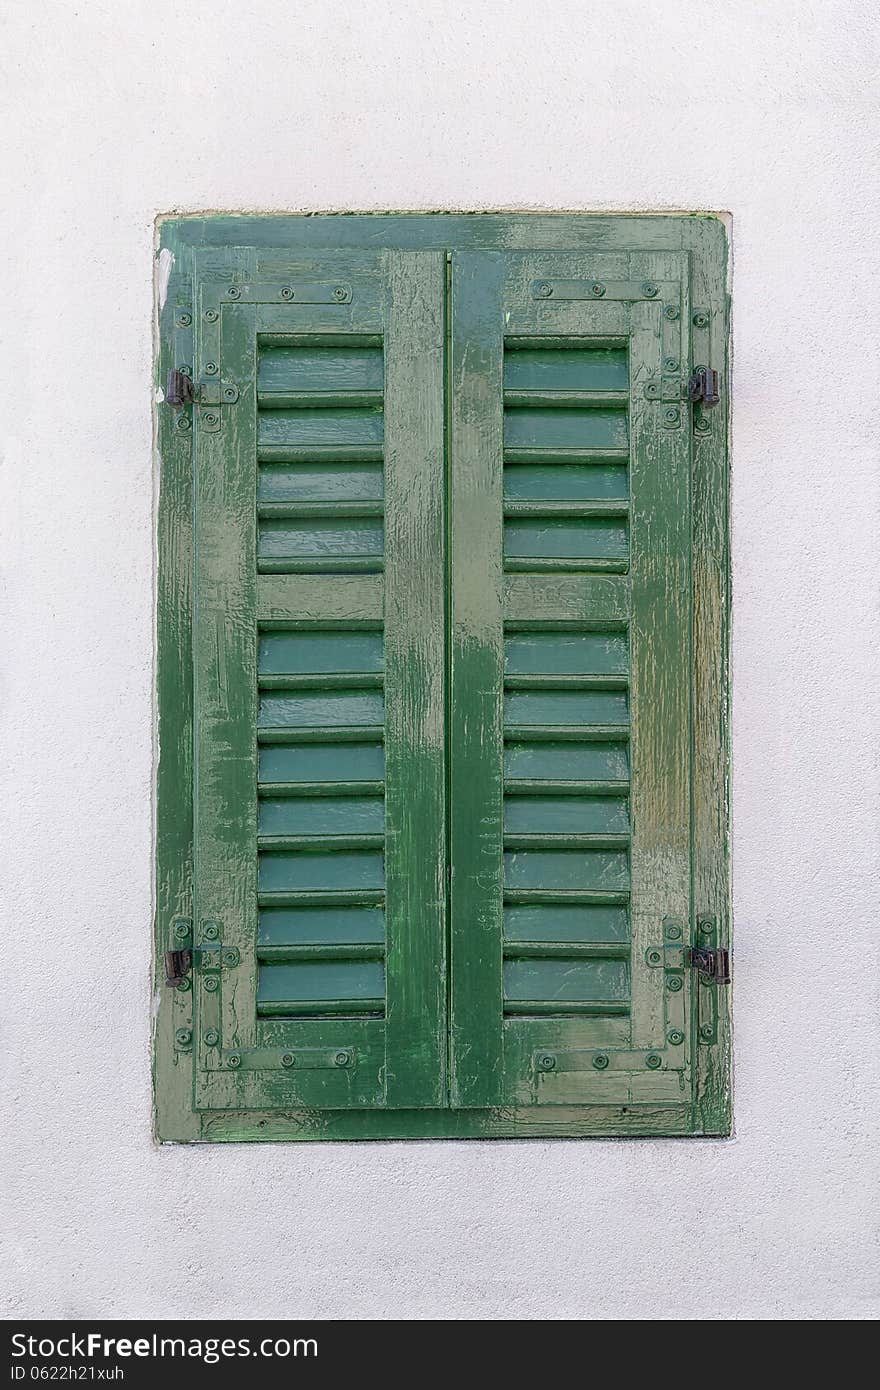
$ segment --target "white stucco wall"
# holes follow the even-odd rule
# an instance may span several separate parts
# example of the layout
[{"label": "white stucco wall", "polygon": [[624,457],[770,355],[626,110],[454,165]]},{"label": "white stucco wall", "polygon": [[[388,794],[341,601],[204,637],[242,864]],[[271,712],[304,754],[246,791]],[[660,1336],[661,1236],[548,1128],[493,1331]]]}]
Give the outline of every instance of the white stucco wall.
[{"label": "white stucco wall", "polygon": [[[649,0],[359,1],[7,0],[0,54],[7,89],[5,122],[0,664],[3,1007],[1,1077],[6,1316],[255,1316],[519,1318],[870,1318],[878,1313],[876,1162],[878,1095],[878,815],[880,460],[878,456],[878,13],[870,0],[653,3]],[[736,1131],[735,1140],[156,1147],[149,1136],[153,526],[150,396],[153,217],[161,210],[383,208],[729,208],[734,214],[734,820]]]}]

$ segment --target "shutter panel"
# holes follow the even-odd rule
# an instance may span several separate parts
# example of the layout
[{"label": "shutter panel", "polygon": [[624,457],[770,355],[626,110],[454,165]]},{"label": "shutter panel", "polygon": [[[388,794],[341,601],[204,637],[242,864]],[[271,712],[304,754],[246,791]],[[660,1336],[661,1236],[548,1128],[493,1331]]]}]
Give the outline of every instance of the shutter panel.
[{"label": "shutter panel", "polygon": [[434,1106],[445,1100],[445,847],[443,679],[443,257],[437,253],[324,254],[275,263],[255,251],[204,254],[199,264],[197,372],[204,386],[195,414],[195,1009],[196,1103],[203,1108]]},{"label": "shutter panel", "polygon": [[691,686],[690,443],[680,390],[681,363],[689,361],[687,259],[673,253],[573,255],[464,252],[454,255],[451,386],[452,568],[451,777],[452,1104],[467,1107],[682,1101],[690,1094],[689,977],[683,951],[690,924],[690,690]]},{"label": "shutter panel", "polygon": [[[700,968],[724,965],[727,936],[726,754],[726,411],[687,403],[686,379],[699,363],[725,370],[726,238],[713,217],[377,216],[182,219],[162,226],[174,263],[161,316],[161,370],[179,373],[158,418],[161,449],[157,946],[174,949],[157,1023],[157,1122],[163,1139],[342,1138],[728,1133],[729,1033],[724,986],[690,969],[690,947],[710,948]],[[193,404],[179,375],[194,377]]]}]

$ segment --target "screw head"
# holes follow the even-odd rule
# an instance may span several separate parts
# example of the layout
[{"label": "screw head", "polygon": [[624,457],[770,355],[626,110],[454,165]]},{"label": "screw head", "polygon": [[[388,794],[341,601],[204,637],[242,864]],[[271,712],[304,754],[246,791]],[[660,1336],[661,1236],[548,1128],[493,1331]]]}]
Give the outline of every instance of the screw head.
[{"label": "screw head", "polygon": [[663,359],[663,369],[668,372],[673,372],[677,371],[679,367],[679,360],[673,356],[670,356]]},{"label": "screw head", "polygon": [[192,1033],[191,1029],[183,1027],[176,1030],[175,1037],[176,1043],[181,1047],[186,1047],[190,1045],[192,1040]]},{"label": "screw head", "polygon": [[699,925],[700,934],[711,935],[713,931],[713,925],[707,921],[701,921]]},{"label": "screw head", "polygon": [[232,401],[236,398],[236,391],[234,387],[226,387],[223,391],[224,399]]},{"label": "screw head", "polygon": [[228,948],[222,952],[222,963],[227,967],[233,967],[239,964],[240,956],[239,951],[235,948]]},{"label": "screw head", "polygon": [[658,287],[654,282],[647,281],[642,284],[642,292],[645,297],[652,298],[656,296],[658,292]]},{"label": "screw head", "polygon": [[348,1052],[340,1051],[335,1054],[334,1061],[335,1065],[339,1067],[344,1067],[349,1065],[350,1060],[350,1055]]},{"label": "screw head", "polygon": [[710,1040],[714,1037],[714,1027],[710,1024],[703,1024],[700,1028],[700,1035],[703,1039]]},{"label": "screw head", "polygon": [[607,1054],[603,1053],[598,1053],[593,1056],[592,1063],[593,1067],[598,1070],[603,1070],[608,1068],[610,1060]]},{"label": "screw head", "polygon": [[646,957],[648,964],[653,965],[659,965],[662,959],[662,955],[659,949],[654,948],[647,950]]},{"label": "screw head", "polygon": [[220,934],[219,927],[215,922],[208,922],[204,924],[203,935],[205,940],[217,940]]},{"label": "screw head", "polygon": [[645,1062],[646,1067],[653,1070],[659,1069],[662,1065],[662,1057],[657,1053],[646,1055]]},{"label": "screw head", "polygon": [[177,418],[176,423],[176,428],[181,431],[188,431],[191,427],[191,421],[188,415],[182,412]]},{"label": "screw head", "polygon": [[678,424],[680,417],[678,409],[674,407],[669,407],[664,412],[664,421],[671,425]]},{"label": "screw head", "polygon": [[242,1060],[240,1053],[229,1053],[226,1059],[226,1062],[229,1067],[234,1069],[240,1067]]},{"label": "screw head", "polygon": [[552,293],[552,287],[549,283],[543,282],[536,286],[536,291],[537,295],[543,298],[551,297]]},{"label": "screw head", "polygon": [[681,1044],[684,1040],[684,1035],[682,1031],[677,1029],[673,1029],[668,1032],[667,1039],[670,1045],[677,1046]]},{"label": "screw head", "polygon": [[211,426],[215,425],[218,421],[218,417],[215,412],[206,412],[203,417],[203,420],[206,425]]},{"label": "screw head", "polygon": [[347,298],[347,292],[344,287],[339,286],[333,289],[333,299],[337,302],[344,302]]},{"label": "screw head", "polygon": [[702,329],[707,327],[709,322],[708,314],[703,311],[698,311],[693,314],[692,322],[694,326]]},{"label": "screw head", "polygon": [[655,382],[649,382],[645,388],[647,396],[657,396],[659,393],[659,384]]},{"label": "screw head", "polygon": [[233,286],[227,289],[227,296],[231,299],[238,300],[241,296],[241,288]]},{"label": "screw head", "polygon": [[670,304],[664,308],[664,316],[667,320],[676,321],[680,316],[680,311],[678,306]]},{"label": "screw head", "polygon": [[590,293],[595,297],[601,297],[605,295],[606,291],[605,285],[600,282],[593,282],[590,286]]},{"label": "screw head", "polygon": [[192,989],[192,982],[190,976],[185,976],[178,981],[176,987],[179,992],[186,992]]},{"label": "screw head", "polygon": [[672,992],[677,992],[681,990],[683,986],[683,981],[680,975],[671,974],[667,976],[666,983],[668,989]]},{"label": "screw head", "polygon": [[550,1071],[554,1069],[556,1065],[556,1059],[554,1054],[542,1054],[538,1059],[538,1066],[541,1071]]},{"label": "screw head", "polygon": [[191,325],[192,321],[192,314],[185,312],[178,315],[176,321],[178,327],[187,327]]},{"label": "screw head", "polygon": [[206,374],[211,375],[216,374],[218,369],[217,364],[211,360],[210,362],[206,363],[204,369]]},{"label": "screw head", "polygon": [[709,421],[701,416],[694,419],[694,428],[697,433],[708,433],[710,429]]},{"label": "screw head", "polygon": [[284,300],[288,301],[293,299],[295,292],[290,286],[281,287],[280,293],[280,297]]},{"label": "screw head", "polygon": [[291,1053],[286,1053],[281,1056],[281,1065],[286,1068],[295,1065],[295,1055]]},{"label": "screw head", "polygon": [[206,1046],[213,1047],[218,1045],[220,1041],[220,1035],[218,1030],[212,1028],[206,1031],[204,1035],[204,1041]]},{"label": "screw head", "polygon": [[682,929],[677,923],[667,923],[664,930],[667,938],[672,939],[679,939],[682,934]]},{"label": "screw head", "polygon": [[219,311],[212,309],[205,311],[204,317],[206,321],[213,323],[217,321],[219,317]]},{"label": "screw head", "polygon": [[179,940],[185,939],[189,933],[189,929],[187,923],[182,921],[175,923],[174,932],[175,937]]},{"label": "screw head", "polygon": [[207,977],[204,981],[204,987],[207,992],[212,993],[218,991],[219,983],[217,979],[213,977]]}]

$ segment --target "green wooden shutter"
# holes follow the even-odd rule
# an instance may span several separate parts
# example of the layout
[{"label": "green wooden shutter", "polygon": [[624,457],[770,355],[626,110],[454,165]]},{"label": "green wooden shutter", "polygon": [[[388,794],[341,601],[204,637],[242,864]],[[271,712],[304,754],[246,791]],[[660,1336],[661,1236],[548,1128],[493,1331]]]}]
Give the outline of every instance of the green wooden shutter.
[{"label": "green wooden shutter", "polygon": [[729,1125],[729,1039],[724,986],[693,970],[691,948],[724,946],[727,933],[726,776],[726,421],[724,401],[712,410],[688,401],[688,379],[699,366],[726,368],[725,235],[714,218],[497,216],[183,218],[162,228],[174,261],[161,318],[161,367],[193,377],[195,402],[161,405],[157,955],[176,950],[161,985],[156,1052],[158,1133],[172,1139],[725,1133]]},{"label": "green wooden shutter", "polygon": [[196,1101],[202,1107],[437,1105],[445,1099],[445,876],[443,738],[443,258],[430,252],[304,258],[291,265],[265,265],[245,251],[235,259],[206,256],[199,266],[197,374],[219,383],[218,400],[195,411],[195,791]]},{"label": "green wooden shutter", "polygon": [[646,388],[680,375],[690,314],[686,265],[673,254],[527,255],[461,252],[453,258],[451,491],[452,497],[452,1095],[457,1106],[676,1101],[689,1093],[690,1041],[685,1027],[691,987],[682,954],[690,916],[690,735],[691,600],[690,440],[680,396],[665,403]]}]

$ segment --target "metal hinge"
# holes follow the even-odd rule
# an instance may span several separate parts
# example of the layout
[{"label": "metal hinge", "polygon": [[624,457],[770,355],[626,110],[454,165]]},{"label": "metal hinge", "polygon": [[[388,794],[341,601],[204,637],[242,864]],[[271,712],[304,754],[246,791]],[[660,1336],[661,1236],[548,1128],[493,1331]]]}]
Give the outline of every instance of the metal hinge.
[{"label": "metal hinge", "polygon": [[233,383],[215,378],[196,383],[184,372],[178,369],[171,369],[168,374],[164,396],[165,403],[177,408],[193,404],[213,406],[224,404],[233,404],[239,399],[239,389]]},{"label": "metal hinge", "polygon": [[185,949],[174,949],[166,951],[164,957],[166,980],[167,985],[174,987],[178,986],[182,980],[188,976],[192,966],[192,949]]},{"label": "metal hinge", "polygon": [[716,405],[720,400],[719,373],[715,368],[697,367],[688,381],[687,392],[688,400],[693,403],[700,403],[705,407]]},{"label": "metal hinge", "polygon": [[692,947],[689,952],[689,964],[701,974],[718,984],[725,984],[731,982],[729,954],[727,948],[703,947]]}]

